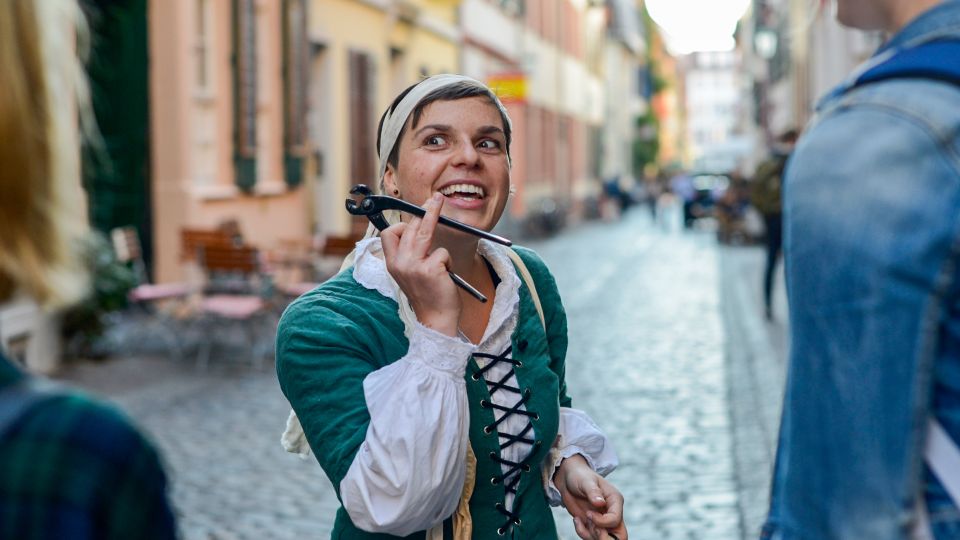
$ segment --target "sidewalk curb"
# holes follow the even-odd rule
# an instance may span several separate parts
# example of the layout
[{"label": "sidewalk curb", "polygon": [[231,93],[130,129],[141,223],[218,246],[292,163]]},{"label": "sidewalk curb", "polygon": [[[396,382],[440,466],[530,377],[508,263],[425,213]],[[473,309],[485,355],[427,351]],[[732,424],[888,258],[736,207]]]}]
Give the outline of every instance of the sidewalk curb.
[{"label": "sidewalk curb", "polygon": [[[763,320],[760,286],[763,269],[763,252],[755,248],[721,248],[719,256],[721,299],[721,313],[727,337],[725,349],[731,424],[733,430],[735,471],[739,493],[739,507],[743,539],[757,539],[769,504],[769,487],[775,455],[786,367],[785,324],[785,314],[778,313],[774,322]],[[779,298],[775,296],[775,305],[785,306],[785,298],[780,290]]]}]

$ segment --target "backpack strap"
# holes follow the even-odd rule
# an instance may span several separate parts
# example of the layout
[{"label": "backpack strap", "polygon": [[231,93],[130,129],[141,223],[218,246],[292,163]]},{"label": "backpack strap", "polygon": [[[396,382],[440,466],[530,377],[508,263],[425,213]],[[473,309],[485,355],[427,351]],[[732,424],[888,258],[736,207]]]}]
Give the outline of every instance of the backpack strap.
[{"label": "backpack strap", "polygon": [[0,439],[28,412],[36,406],[50,399],[64,395],[65,391],[62,386],[42,378],[28,376],[0,390]]},{"label": "backpack strap", "polygon": [[926,462],[939,480],[956,505],[960,500],[960,450],[940,423],[931,416],[928,423],[927,440],[925,450]]},{"label": "backpack strap", "polygon": [[542,324],[546,328],[545,323],[545,319],[543,311],[535,285],[534,281],[520,255],[514,249],[508,248],[505,250],[517,268],[530,293],[536,309]]},{"label": "backpack strap", "polygon": [[[960,507],[960,449],[936,418],[931,413],[927,422],[926,440],[924,450],[924,462],[939,481],[955,506]],[[922,486],[915,506],[914,520],[909,535],[909,540],[934,540],[928,511],[924,497]]]},{"label": "backpack strap", "polygon": [[887,59],[861,73],[847,90],[864,85],[894,79],[904,79],[909,78],[937,80],[960,85],[960,40],[955,39],[928,42],[911,48],[896,51]]}]

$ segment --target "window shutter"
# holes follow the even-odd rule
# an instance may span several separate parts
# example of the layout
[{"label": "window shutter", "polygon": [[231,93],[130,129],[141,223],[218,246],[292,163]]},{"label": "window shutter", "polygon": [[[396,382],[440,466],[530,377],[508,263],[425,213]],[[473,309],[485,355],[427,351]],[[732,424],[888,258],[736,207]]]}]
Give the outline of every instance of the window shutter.
[{"label": "window shutter", "polygon": [[257,61],[255,0],[234,0],[234,85],[235,107],[235,182],[240,189],[247,192],[251,191],[256,183],[257,125]]},{"label": "window shutter", "polygon": [[349,56],[350,74],[350,99],[351,179],[353,184],[362,183],[374,187],[378,182],[376,175],[374,164],[375,153],[374,146],[372,110],[374,105],[373,101],[372,74],[373,64],[369,56],[364,53],[352,51]]},{"label": "window shutter", "polygon": [[[380,180],[376,178],[375,157],[376,159],[374,131],[376,127],[373,120],[374,96],[374,65],[369,55],[361,52],[350,51],[348,61],[349,65],[350,125],[350,176],[352,184],[361,183],[376,188]],[[367,226],[367,220],[362,218],[354,218],[351,223],[352,235],[360,237]]]},{"label": "window shutter", "polygon": [[286,183],[292,188],[301,184],[304,176],[304,163],[308,152],[307,143],[307,109],[308,89],[307,85],[309,48],[307,40],[307,7],[306,0],[283,0],[283,26],[284,48],[283,70],[284,98],[284,135],[285,143],[284,170]]}]

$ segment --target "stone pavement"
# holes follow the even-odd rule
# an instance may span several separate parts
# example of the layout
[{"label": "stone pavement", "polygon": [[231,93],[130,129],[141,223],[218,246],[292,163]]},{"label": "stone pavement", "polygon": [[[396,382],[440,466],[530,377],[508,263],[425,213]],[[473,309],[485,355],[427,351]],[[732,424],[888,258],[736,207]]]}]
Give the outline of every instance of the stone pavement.
[{"label": "stone pavement", "polygon": [[[562,239],[537,247],[556,275],[568,311],[570,331],[567,378],[574,406],[586,410],[611,437],[622,463],[610,477],[627,499],[625,517],[632,539],[740,539],[740,532],[724,369],[723,330],[719,313],[718,280],[715,243],[710,235],[663,232],[650,226],[643,214],[632,212],[619,224],[591,224],[566,233]],[[576,538],[566,516],[559,520],[565,538]]]},{"label": "stone pavement", "polygon": [[734,451],[740,518],[746,538],[757,539],[769,502],[769,488],[775,453],[785,377],[788,342],[788,324],[782,265],[778,267],[773,298],[773,321],[763,319],[762,280],[766,253],[759,247],[725,247],[720,250],[721,298],[722,312],[726,334],[727,380],[731,420],[734,428]]},{"label": "stone pavement", "polygon": [[[703,232],[683,233],[656,228],[638,211],[615,223],[589,223],[532,246],[540,252],[556,275],[568,313],[571,336],[566,375],[574,406],[586,410],[610,436],[622,462],[610,478],[626,496],[625,518],[632,538],[643,540],[755,538],[756,520],[765,511],[764,474],[769,475],[770,442],[778,399],[776,390],[757,392],[767,384],[775,388],[778,373],[759,372],[776,363],[763,360],[778,344],[769,342],[770,325],[750,319],[749,274],[758,272],[756,248],[718,249],[711,235]],[[316,462],[300,460],[281,451],[278,441],[288,409],[270,366],[258,371],[224,357],[203,374],[192,365],[142,354],[103,363],[72,365],[62,376],[116,401],[156,440],[167,460],[173,484],[172,492],[185,540],[328,538],[337,500]],[[562,539],[576,539],[570,518],[559,508],[556,514]]]}]

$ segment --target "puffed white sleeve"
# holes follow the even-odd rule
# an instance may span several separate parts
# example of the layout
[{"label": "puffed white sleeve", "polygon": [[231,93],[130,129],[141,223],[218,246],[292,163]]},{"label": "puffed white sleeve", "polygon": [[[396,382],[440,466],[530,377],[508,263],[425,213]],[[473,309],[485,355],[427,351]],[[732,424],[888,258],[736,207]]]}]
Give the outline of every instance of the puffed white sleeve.
[{"label": "puffed white sleeve", "polygon": [[433,527],[452,514],[457,508],[465,477],[465,462],[469,438],[469,409],[464,376],[466,365],[476,346],[463,339],[446,336],[415,322],[410,334],[408,353],[399,360],[367,375],[362,384],[370,419],[365,438],[340,485],[342,503],[354,525],[365,531],[404,536]]},{"label": "puffed white sleeve", "polygon": [[619,463],[615,450],[609,440],[586,413],[577,409],[561,407],[558,436],[544,465],[543,472],[544,487],[549,503],[553,506],[561,506],[561,496],[553,481],[553,477],[562,460],[578,454],[583,456],[591,468],[599,474],[605,477],[617,467]]}]

